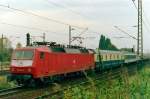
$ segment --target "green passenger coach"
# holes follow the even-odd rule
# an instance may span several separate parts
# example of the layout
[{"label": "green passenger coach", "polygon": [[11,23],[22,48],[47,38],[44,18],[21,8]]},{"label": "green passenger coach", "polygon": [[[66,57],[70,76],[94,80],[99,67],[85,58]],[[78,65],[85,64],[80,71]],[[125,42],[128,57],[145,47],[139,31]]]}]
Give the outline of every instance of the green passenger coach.
[{"label": "green passenger coach", "polygon": [[98,69],[99,68],[101,70],[105,69],[109,69],[115,67],[124,63],[124,59],[123,55],[121,51],[117,51],[103,50],[96,49],[95,52],[95,60],[96,68]]}]

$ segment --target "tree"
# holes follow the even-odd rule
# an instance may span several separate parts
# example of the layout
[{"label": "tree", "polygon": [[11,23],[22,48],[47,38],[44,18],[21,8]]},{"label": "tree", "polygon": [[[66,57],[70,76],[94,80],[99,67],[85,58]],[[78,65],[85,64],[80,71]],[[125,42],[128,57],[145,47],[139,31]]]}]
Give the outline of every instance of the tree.
[{"label": "tree", "polygon": [[22,46],[22,45],[19,41],[16,45],[16,48],[21,48]]},{"label": "tree", "polygon": [[114,45],[112,44],[110,39],[105,37],[104,35],[101,35],[99,42],[99,48],[102,50],[118,50],[118,48]]},{"label": "tree", "polygon": [[109,38],[106,38],[105,43],[106,48],[105,49],[107,50],[111,50],[111,42]]},{"label": "tree", "polygon": [[99,43],[99,48],[101,49],[105,49],[106,48],[105,43],[105,36],[101,35]]},{"label": "tree", "polygon": [[12,48],[11,43],[9,39],[5,37],[6,38],[0,38],[0,61],[10,61],[13,48],[12,50]]}]

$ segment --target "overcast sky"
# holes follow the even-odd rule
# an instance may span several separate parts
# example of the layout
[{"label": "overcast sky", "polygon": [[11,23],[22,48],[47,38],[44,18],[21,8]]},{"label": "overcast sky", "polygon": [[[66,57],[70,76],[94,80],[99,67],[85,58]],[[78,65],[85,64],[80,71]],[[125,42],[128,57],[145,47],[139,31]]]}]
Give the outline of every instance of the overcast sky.
[{"label": "overcast sky", "polygon": [[[96,48],[98,45],[100,35],[103,34],[111,39],[114,44],[119,48],[124,47],[133,47],[137,42],[131,38],[114,28],[114,26],[117,26],[128,32],[133,36],[137,36],[137,28],[131,26],[137,25],[137,11],[134,6],[131,0],[0,0],[0,5],[4,5],[19,9],[25,11],[31,12],[35,14],[53,19],[63,23],[69,24],[80,27],[87,28],[88,26],[88,30],[81,36],[86,38],[83,41],[83,45],[90,48]],[[68,25],[58,23],[45,19],[44,19],[28,14],[21,13],[4,7],[0,7],[0,34],[4,33],[3,34],[9,38],[12,42],[13,46],[18,42],[25,44],[25,34],[29,32],[34,36],[41,36],[45,31],[46,35],[46,40],[51,41],[55,41],[59,43],[66,44],[68,43]],[[150,22],[147,20],[150,20],[150,11],[149,13],[150,5],[150,0],[143,0],[143,6],[146,22],[148,29],[150,26]],[[150,38],[150,32],[144,28],[144,50],[146,51],[150,50],[149,40]],[[84,30],[73,27],[76,29],[72,31],[72,36],[77,36]],[[15,25],[20,26],[31,27],[29,28],[25,28],[13,26],[7,24],[11,24]],[[41,38],[35,37],[34,40],[42,40]],[[115,37],[128,37],[126,38],[119,39]],[[33,27],[35,29],[29,29]],[[89,39],[88,37],[93,37]],[[74,42],[74,44],[76,43],[78,42]]]}]

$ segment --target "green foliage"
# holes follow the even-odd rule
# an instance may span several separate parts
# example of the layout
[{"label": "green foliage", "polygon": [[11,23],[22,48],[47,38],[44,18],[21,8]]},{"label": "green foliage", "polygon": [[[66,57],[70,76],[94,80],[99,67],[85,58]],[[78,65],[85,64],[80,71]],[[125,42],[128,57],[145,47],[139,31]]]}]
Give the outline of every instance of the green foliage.
[{"label": "green foliage", "polygon": [[3,51],[0,51],[0,61],[7,62],[5,61],[10,61],[11,60],[12,50],[14,49],[5,49],[7,48],[3,49]]},{"label": "green foliage", "polygon": [[2,38],[4,39],[0,38],[0,62],[3,61],[3,62],[6,61],[10,61],[11,57],[12,51],[13,50],[11,46],[11,43],[8,38]]},{"label": "green foliage", "polygon": [[7,78],[6,80],[7,77],[5,76],[0,76],[0,90],[3,89],[12,88],[10,87],[15,87],[15,84],[12,82],[7,82]]},{"label": "green foliage", "polygon": [[105,46],[105,36],[101,35],[99,43],[99,48],[103,49],[107,48]]},{"label": "green foliage", "polygon": [[[150,97],[150,78],[149,80],[150,74],[150,68],[145,68],[147,69],[143,69],[132,76],[128,76],[128,73],[121,73],[121,78],[113,80],[105,81],[104,82],[102,81],[92,81],[91,85],[85,86],[77,86],[73,88],[69,89],[63,93],[65,94],[63,98],[64,99],[149,99]],[[94,82],[94,86],[93,83]]]},{"label": "green foliage", "polygon": [[112,44],[110,39],[105,37],[104,35],[101,35],[99,43],[99,48],[103,50],[118,50],[116,46]]}]

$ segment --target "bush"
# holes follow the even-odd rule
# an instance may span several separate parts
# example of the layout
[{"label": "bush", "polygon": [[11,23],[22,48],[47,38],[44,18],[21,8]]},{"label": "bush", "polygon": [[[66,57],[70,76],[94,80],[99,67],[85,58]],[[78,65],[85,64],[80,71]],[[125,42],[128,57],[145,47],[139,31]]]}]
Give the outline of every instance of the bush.
[{"label": "bush", "polygon": [[[108,81],[101,83],[96,82],[92,81],[91,85],[90,85],[86,87],[84,86],[77,86],[73,88],[70,89],[69,87],[64,93],[64,99],[149,99],[150,97],[150,78],[149,80],[150,74],[150,68],[146,67],[138,72],[138,70],[136,74],[136,75],[131,76],[127,76],[129,75],[125,73],[122,73],[122,75],[120,79],[116,79],[114,80]],[[95,86],[93,86],[93,82]]]}]

